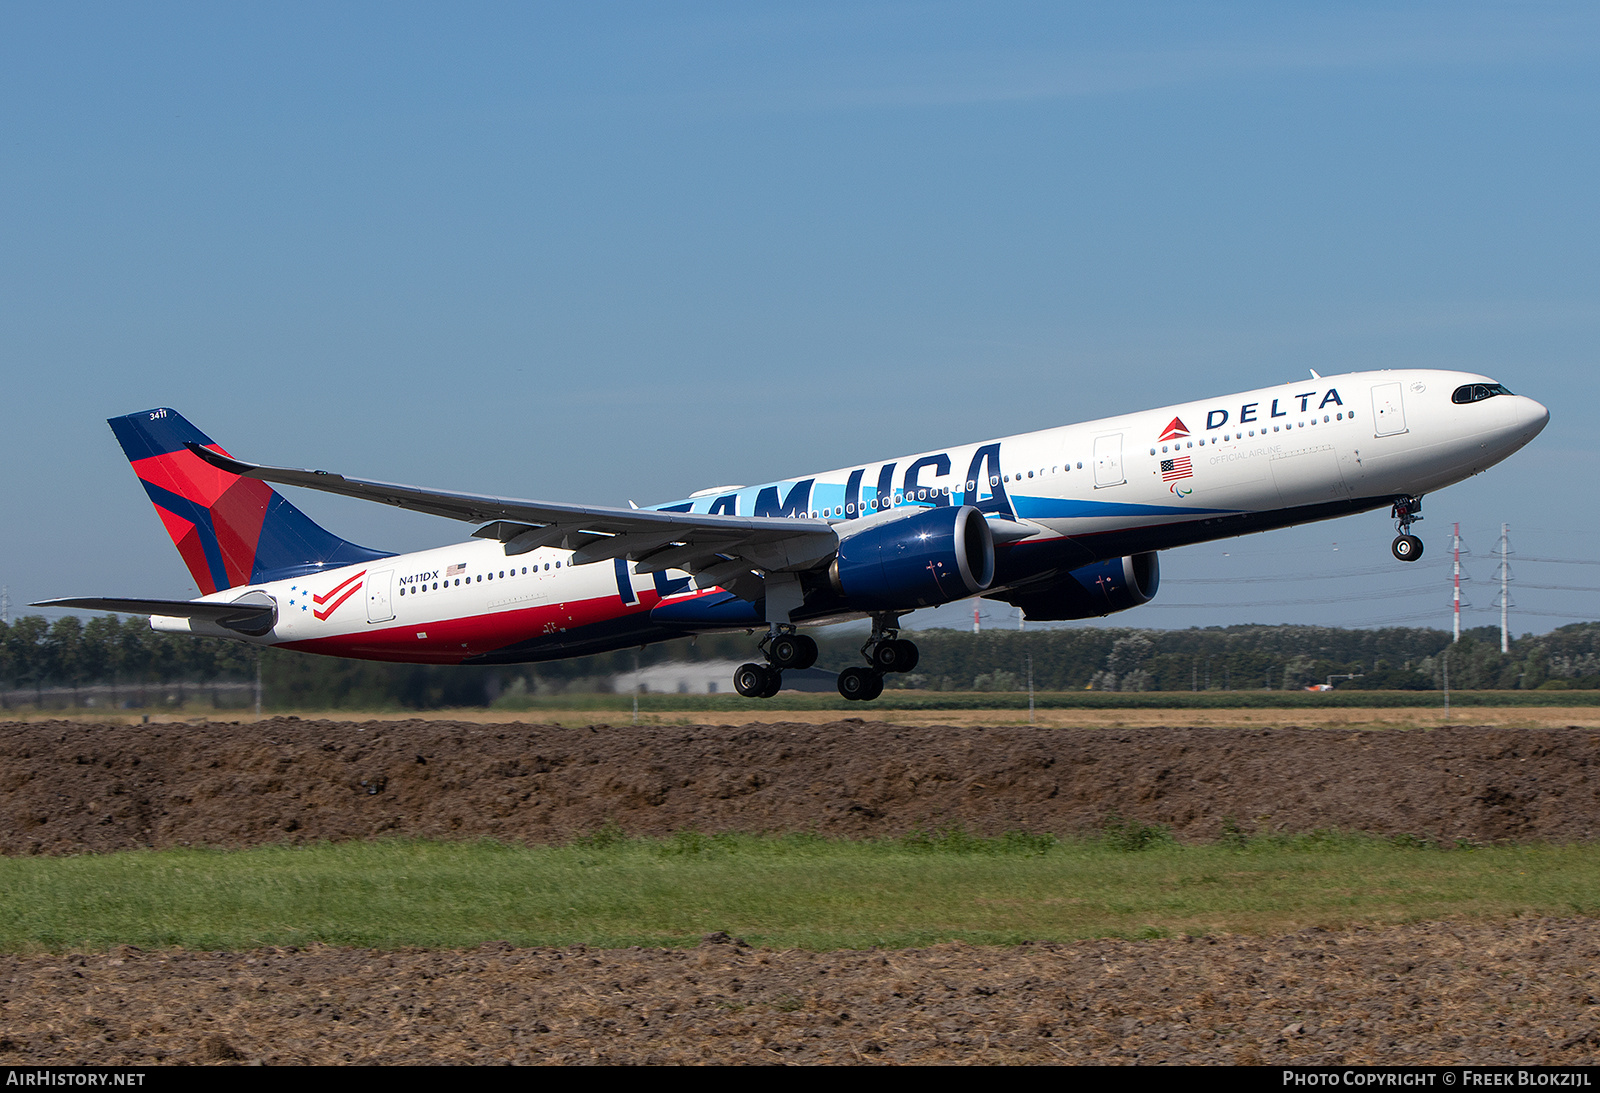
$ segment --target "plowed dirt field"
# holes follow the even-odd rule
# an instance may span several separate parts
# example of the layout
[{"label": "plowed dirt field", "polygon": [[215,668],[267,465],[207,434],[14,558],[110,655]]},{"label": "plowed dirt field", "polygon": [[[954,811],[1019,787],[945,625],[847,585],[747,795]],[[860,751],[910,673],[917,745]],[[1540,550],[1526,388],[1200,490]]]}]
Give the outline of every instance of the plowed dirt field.
[{"label": "plowed dirt field", "polygon": [[[483,948],[465,952],[278,950],[237,953],[146,952],[0,956],[0,1064],[202,1062],[1051,1062],[1596,1063],[1600,1050],[1600,925],[1588,919],[1526,919],[1503,924],[1456,923],[1297,933],[1286,937],[1103,941],[986,950],[957,944],[900,952],[766,952],[715,936],[691,951]],[[1249,831],[1349,830],[1483,841],[1591,841],[1600,836],[1600,732],[1593,728],[1454,727],[1412,732],[1280,727],[1121,728],[926,726],[850,721],[729,726],[566,727],[474,722],[273,720],[250,724],[0,723],[0,853],[23,855],[395,836],[560,842],[612,822],[631,834],[732,831],[874,836],[959,824],[976,833],[1094,831],[1110,816],[1169,826],[1180,839],[1211,840],[1229,817]]]}]

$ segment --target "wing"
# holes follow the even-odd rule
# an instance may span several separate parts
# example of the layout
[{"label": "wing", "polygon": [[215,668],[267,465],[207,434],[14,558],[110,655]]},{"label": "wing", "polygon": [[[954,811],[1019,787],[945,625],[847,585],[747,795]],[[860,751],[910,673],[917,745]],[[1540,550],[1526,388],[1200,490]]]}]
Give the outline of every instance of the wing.
[{"label": "wing", "polygon": [[579,565],[623,557],[635,562],[638,573],[675,569],[693,573],[698,587],[720,585],[751,601],[762,594],[762,581],[750,579],[768,573],[797,571],[816,567],[838,550],[838,537],[827,522],[805,518],[751,517],[582,506],[431,490],[411,486],[357,479],[325,471],[266,467],[230,458],[192,442],[186,446],[204,461],[233,474],[284,485],[295,485],[483,525],[474,536],[499,540],[509,556],[551,546],[573,551],[571,564]]}]

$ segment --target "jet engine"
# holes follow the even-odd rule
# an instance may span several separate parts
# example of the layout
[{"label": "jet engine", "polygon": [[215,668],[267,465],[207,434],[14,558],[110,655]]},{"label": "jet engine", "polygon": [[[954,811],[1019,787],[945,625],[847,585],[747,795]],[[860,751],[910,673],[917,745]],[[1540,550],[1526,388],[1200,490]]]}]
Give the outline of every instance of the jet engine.
[{"label": "jet engine", "polygon": [[827,573],[835,590],[850,600],[853,607],[869,610],[895,610],[939,605],[984,591],[993,580],[995,563],[994,537],[982,513],[975,506],[943,506],[869,523],[843,538]]},{"label": "jet engine", "polygon": [[1153,599],[1159,586],[1158,554],[1154,551],[1098,562],[1079,568],[1043,587],[1017,589],[996,597],[1021,608],[1028,620],[1043,621],[1069,620],[1103,616],[1141,605]]}]

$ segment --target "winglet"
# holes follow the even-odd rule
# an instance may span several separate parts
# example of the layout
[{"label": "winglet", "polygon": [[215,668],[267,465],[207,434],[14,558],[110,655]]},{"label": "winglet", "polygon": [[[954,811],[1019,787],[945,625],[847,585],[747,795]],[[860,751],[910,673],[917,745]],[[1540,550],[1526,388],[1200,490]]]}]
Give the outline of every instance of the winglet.
[{"label": "winglet", "polygon": [[192,440],[184,440],[183,446],[204,461],[221,470],[242,477],[249,477],[251,472],[259,469],[258,465],[249,464],[226,455]]}]

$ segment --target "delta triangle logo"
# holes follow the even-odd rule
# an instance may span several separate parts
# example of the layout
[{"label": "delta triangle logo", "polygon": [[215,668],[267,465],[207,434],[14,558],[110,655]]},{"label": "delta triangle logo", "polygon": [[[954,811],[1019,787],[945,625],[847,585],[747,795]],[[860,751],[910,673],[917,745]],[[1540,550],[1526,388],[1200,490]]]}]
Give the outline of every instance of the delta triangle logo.
[{"label": "delta triangle logo", "polygon": [[1174,417],[1159,437],[1157,442],[1162,442],[1190,435],[1189,431],[1180,418]]}]

